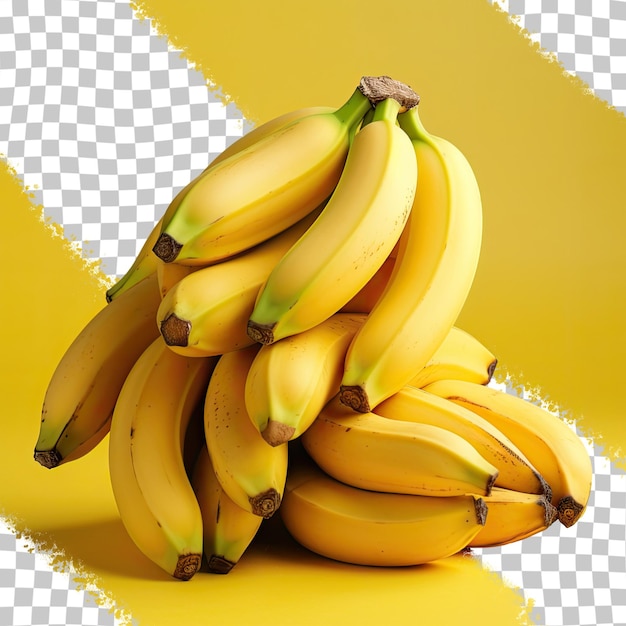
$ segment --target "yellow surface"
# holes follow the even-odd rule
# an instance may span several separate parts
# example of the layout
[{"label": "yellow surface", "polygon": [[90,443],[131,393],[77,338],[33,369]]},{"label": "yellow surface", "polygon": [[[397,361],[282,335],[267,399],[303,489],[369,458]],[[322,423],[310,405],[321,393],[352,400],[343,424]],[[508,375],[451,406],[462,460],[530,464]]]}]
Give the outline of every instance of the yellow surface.
[{"label": "yellow surface", "polygon": [[[217,86],[234,99],[247,118],[257,123],[295,107],[343,102],[362,74],[387,74],[411,84],[422,96],[422,117],[428,129],[457,143],[474,166],[484,196],[485,238],[479,274],[461,321],[499,356],[502,368],[563,404],[617,458],[626,433],[619,394],[626,334],[617,313],[624,308],[626,251],[622,243],[626,215],[621,206],[623,173],[626,169],[626,121],[537,54],[498,11],[485,2],[391,2],[377,9],[358,3],[321,0],[299,13],[291,2],[207,3],[188,0],[148,0],[141,5]],[[199,575],[187,583],[173,582],[135,550],[119,521],[107,477],[106,441],[87,457],[55,470],[45,470],[31,459],[43,395],[50,374],[68,343],[104,302],[104,288],[97,278],[41,221],[10,172],[0,168],[0,209],[5,221],[5,240],[0,248],[4,353],[1,389],[5,405],[1,419],[4,450],[1,460],[0,512],[13,516],[38,539],[55,543],[143,626],[178,624],[344,624],[347,618],[361,624],[480,624],[484,626],[525,623],[522,597],[471,559],[456,558],[421,568],[386,570],[353,567],[318,558],[296,547],[274,522],[229,576]]]}]

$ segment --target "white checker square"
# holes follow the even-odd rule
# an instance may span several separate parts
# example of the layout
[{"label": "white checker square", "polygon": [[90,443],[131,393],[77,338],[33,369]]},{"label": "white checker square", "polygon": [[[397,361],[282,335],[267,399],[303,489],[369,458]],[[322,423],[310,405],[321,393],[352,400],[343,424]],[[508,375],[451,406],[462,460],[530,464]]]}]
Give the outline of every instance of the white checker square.
[{"label": "white checker square", "polygon": [[80,207],[72,206],[66,206],[62,208],[63,214],[63,224],[82,224],[82,213]]},{"label": "white checker square", "polygon": [[[0,587],[0,607],[14,606],[15,601],[15,591],[14,587]],[[15,568],[8,563],[4,563],[4,557],[1,562],[2,566],[2,569],[8,569]]]},{"label": "white checker square", "polygon": [[[113,258],[117,257],[118,251],[118,241],[112,240],[102,240],[100,243],[100,257],[105,258]],[[130,267],[130,263],[126,266]]]}]

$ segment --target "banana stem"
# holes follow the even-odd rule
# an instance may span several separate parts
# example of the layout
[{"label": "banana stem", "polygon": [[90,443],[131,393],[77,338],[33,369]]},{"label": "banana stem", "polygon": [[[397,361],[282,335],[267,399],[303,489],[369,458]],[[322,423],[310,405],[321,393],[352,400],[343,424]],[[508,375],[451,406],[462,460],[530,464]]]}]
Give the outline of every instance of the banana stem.
[{"label": "banana stem", "polygon": [[395,123],[402,105],[394,98],[390,97],[377,103],[375,107],[372,122],[386,120]]},{"label": "banana stem", "polygon": [[423,124],[419,115],[418,108],[414,107],[398,115],[397,119],[400,126],[413,141],[428,141],[429,135]]},{"label": "banana stem", "polygon": [[340,122],[352,128],[361,121],[364,116],[372,106],[371,102],[366,95],[364,95],[360,89],[356,88],[348,101],[339,108],[333,114]]}]

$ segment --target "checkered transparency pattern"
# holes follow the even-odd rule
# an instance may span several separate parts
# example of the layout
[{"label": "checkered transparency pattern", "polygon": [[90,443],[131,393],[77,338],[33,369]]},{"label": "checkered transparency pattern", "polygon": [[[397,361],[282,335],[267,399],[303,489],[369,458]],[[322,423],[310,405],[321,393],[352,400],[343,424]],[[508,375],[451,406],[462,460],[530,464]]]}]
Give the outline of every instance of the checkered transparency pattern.
[{"label": "checkered transparency pattern", "polygon": [[73,624],[79,624],[85,626],[115,626],[116,619],[111,608],[96,601],[96,597],[87,591],[78,587],[72,575],[53,570],[50,565],[47,555],[34,550],[28,541],[18,539],[9,526],[0,519],[0,626],[29,626],[39,624],[51,626],[63,626]]},{"label": "checkered transparency pattern", "polygon": [[[178,190],[204,169],[210,160],[251,127],[232,102],[227,104],[194,68],[153,31],[149,22],[135,18],[126,0],[0,0],[0,149],[52,221],[63,226],[66,235],[86,257],[101,260],[102,270],[113,279],[126,271],[149,232]],[[508,546],[473,551],[476,557],[520,590],[533,605],[534,622],[551,626],[569,625],[626,624],[626,474],[607,461],[599,448],[587,443],[594,469],[592,497],[584,517],[570,530],[557,523],[543,533]],[[581,76],[599,97],[626,113],[626,0],[539,0],[494,0],[547,51],[556,54],[565,70]],[[73,573],[53,571],[43,555],[22,546],[8,526],[0,525],[0,626],[28,624],[116,624],[114,614],[96,605],[92,595],[76,589]]]},{"label": "checkered transparency pattern", "polygon": [[202,74],[193,70],[179,52],[169,48],[165,39],[157,36],[147,20],[135,19],[128,3],[110,0],[1,0],[0,17],[0,151],[6,155],[50,220],[63,226],[66,238],[75,241],[86,257],[100,259],[103,273],[119,277],[131,264],[137,250],[176,193],[229,144],[244,133],[247,125],[233,103],[225,106],[215,91],[209,90]]}]

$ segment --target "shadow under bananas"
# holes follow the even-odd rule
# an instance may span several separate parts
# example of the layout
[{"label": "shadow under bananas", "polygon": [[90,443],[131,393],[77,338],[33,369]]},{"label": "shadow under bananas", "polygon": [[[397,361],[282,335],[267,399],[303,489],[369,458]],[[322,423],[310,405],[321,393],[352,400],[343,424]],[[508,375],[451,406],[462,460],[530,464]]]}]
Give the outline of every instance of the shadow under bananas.
[{"label": "shadow under bananas", "polygon": [[33,542],[45,552],[53,551],[53,568],[58,563],[79,563],[81,568],[97,576],[110,574],[121,577],[155,581],[167,581],[172,579],[155,564],[141,553],[129,537],[121,521],[115,518],[87,521],[75,524],[52,526],[30,532]]}]

